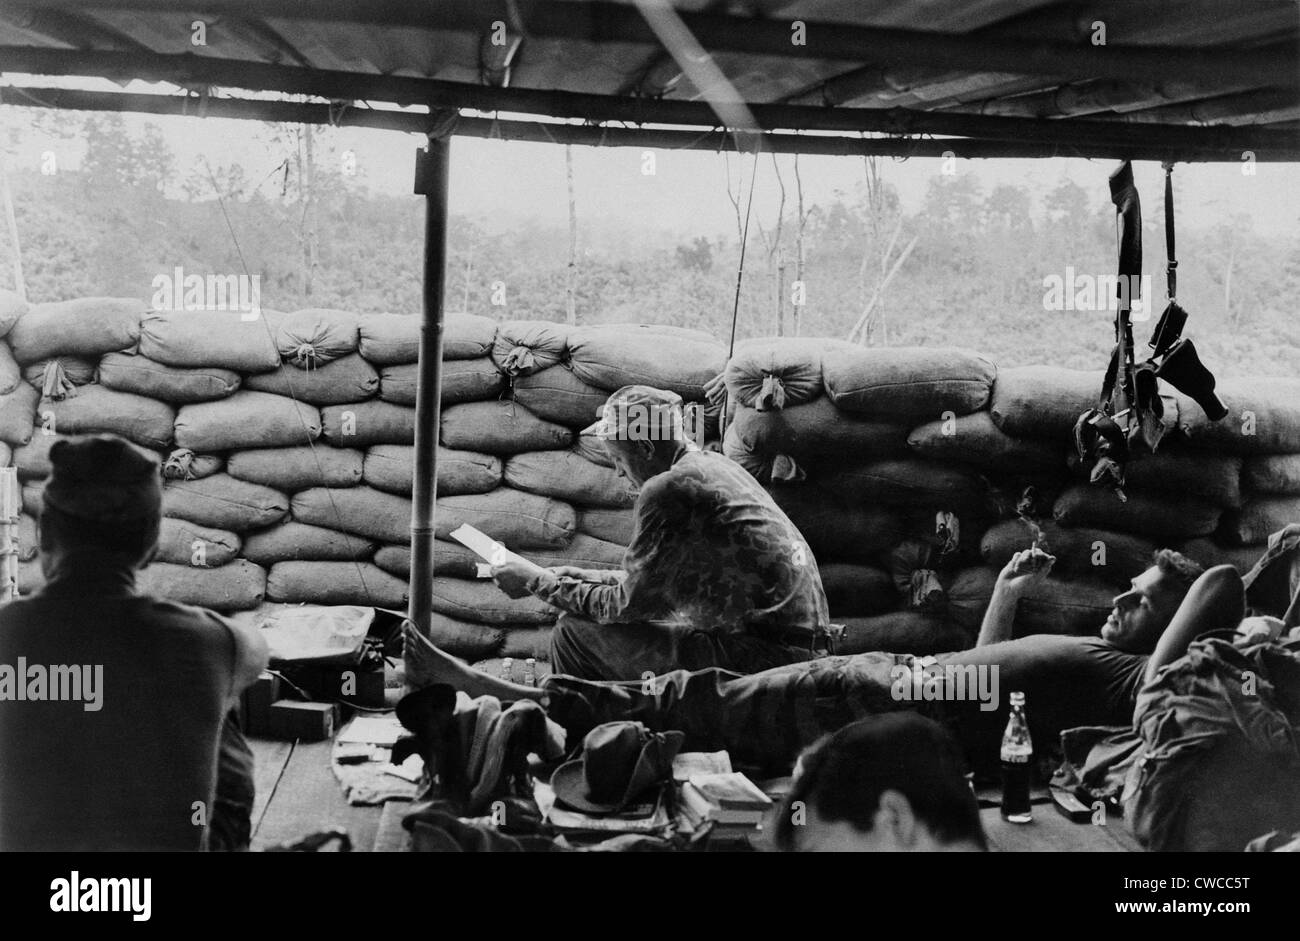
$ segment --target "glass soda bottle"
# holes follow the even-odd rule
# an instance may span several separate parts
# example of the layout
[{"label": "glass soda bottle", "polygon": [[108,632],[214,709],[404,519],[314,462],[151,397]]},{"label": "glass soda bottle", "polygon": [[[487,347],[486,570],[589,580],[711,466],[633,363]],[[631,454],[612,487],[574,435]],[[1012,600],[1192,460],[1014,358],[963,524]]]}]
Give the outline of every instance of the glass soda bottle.
[{"label": "glass soda bottle", "polygon": [[505,681],[509,682],[513,682],[513,659],[508,657],[503,659],[501,666],[501,673],[500,678]]},{"label": "glass soda bottle", "polygon": [[1002,817],[1013,823],[1029,823],[1032,819],[1032,810],[1030,800],[1030,781],[1033,751],[1031,738],[1025,714],[1025,696],[1023,692],[1016,691],[1010,693],[1010,714],[1002,740],[1000,754],[1003,784],[1001,810]]},{"label": "glass soda bottle", "polygon": [[525,663],[523,680],[524,686],[534,687],[537,685],[536,674],[536,662],[535,658],[526,658]]}]

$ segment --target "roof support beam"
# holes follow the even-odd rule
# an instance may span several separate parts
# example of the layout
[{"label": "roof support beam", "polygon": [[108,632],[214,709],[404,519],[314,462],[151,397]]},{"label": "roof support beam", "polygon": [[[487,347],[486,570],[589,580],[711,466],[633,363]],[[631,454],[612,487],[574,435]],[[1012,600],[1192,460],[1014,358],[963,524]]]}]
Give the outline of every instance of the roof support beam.
[{"label": "roof support beam", "polygon": [[[712,127],[718,122],[708,103],[641,99],[517,88],[496,88],[434,80],[309,69],[251,63],[200,56],[177,56],[0,47],[0,61],[7,71],[51,75],[87,75],[169,82],[183,87],[216,86],[312,95],[341,101],[369,100],[442,109],[515,112],[598,122],[615,121]],[[1118,121],[1057,121],[892,109],[836,109],[778,105],[753,105],[750,109],[759,128],[883,133],[897,135],[936,134],[1070,147],[1129,149],[1157,144],[1170,152],[1206,150],[1262,152],[1293,149],[1295,138],[1274,131],[1225,127],[1138,127]]]},{"label": "roof support beam", "polygon": [[[358,127],[426,134],[444,118],[423,112],[388,110],[308,103],[178,95],[105,92],[26,86],[0,87],[5,104],[91,111],[122,111],[162,115],[183,115]],[[1173,148],[1152,142],[1149,128],[1145,144],[1120,146],[1092,142],[1064,143],[943,138],[853,137],[772,133],[762,134],[762,149],[769,152],[840,156],[876,155],[902,157],[1013,158],[1068,157],[1196,162],[1240,162],[1241,151],[1234,148]],[[720,128],[672,129],[551,123],[460,116],[451,133],[458,136],[563,144],[719,151],[734,151],[734,137]],[[1255,159],[1262,162],[1300,161],[1300,137],[1287,135],[1288,146],[1255,151]]]}]

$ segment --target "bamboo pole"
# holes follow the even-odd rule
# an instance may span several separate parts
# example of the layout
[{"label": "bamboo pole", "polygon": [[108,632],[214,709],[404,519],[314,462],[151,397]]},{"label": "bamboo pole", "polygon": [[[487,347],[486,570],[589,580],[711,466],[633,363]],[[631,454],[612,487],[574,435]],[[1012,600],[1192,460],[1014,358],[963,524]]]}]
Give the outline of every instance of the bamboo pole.
[{"label": "bamboo pole", "polygon": [[[433,560],[436,506],[437,450],[440,424],[441,365],[443,340],[449,182],[450,138],[430,136],[426,149],[417,153],[414,192],[425,197],[426,212],[423,283],[423,319],[420,335],[416,407],[415,463],[411,533],[411,564],[408,617],[422,637],[431,638]],[[407,687],[418,687],[428,677],[408,675]]]}]

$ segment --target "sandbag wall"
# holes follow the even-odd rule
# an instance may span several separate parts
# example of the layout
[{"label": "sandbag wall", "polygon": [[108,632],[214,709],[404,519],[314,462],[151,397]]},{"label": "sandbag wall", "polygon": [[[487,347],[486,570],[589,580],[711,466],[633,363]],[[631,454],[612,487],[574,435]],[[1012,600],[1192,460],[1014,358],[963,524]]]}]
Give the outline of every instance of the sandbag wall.
[{"label": "sandbag wall", "polygon": [[1244,573],[1260,555],[1269,534],[1300,518],[1300,379],[1224,381],[1218,389],[1231,411],[1224,421],[1212,424],[1194,402],[1169,388],[1161,391],[1168,432],[1156,453],[1130,463],[1124,496],[1089,484],[1073,466],[1073,426],[1080,413],[1095,405],[1103,375],[1041,366],[1000,370],[980,355],[955,349],[863,349],[835,340],[756,340],[739,346],[725,373],[733,411],[723,450],[763,481],[807,537],[818,559],[834,619],[846,624],[845,652],[887,648],[926,654],[973,643],[999,570],[1015,551],[1039,543],[1059,558],[1052,575],[1019,606],[1015,633],[1095,633],[1131,578],[1149,566],[1156,547],[1174,547],[1204,565],[1231,563]]},{"label": "sandbag wall", "polygon": [[[159,553],[140,579],[143,590],[225,611],[251,610],[266,602],[369,605],[404,611],[407,605],[419,317],[313,309],[243,320],[238,312],[153,311],[137,300],[97,298],[28,306],[12,295],[0,297],[0,445],[20,470],[25,511],[21,529],[20,593],[40,585],[34,527],[51,445],[65,435],[112,431],[158,453],[164,462],[164,520]],[[476,661],[497,657],[546,659],[556,610],[534,599],[512,600],[476,574],[477,558],[447,535],[465,521],[542,564],[617,569],[630,534],[634,495],[596,447],[578,437],[613,389],[637,381],[675,389],[690,401],[703,399],[703,384],[723,368],[726,350],[706,334],[667,327],[592,327],[570,331],[562,324],[451,316],[444,329],[434,594],[434,639],[452,653]]]},{"label": "sandbag wall", "polygon": [[[723,450],[757,477],[800,527],[816,554],[835,620],[847,626],[845,650],[943,651],[973,643],[999,567],[1037,537],[1059,560],[1052,578],[1021,605],[1016,632],[1091,633],[1157,546],[1176,547],[1204,564],[1252,565],[1269,533],[1300,519],[1300,379],[1261,379],[1220,383],[1230,416],[1211,424],[1193,402],[1166,388],[1167,435],[1157,454],[1129,464],[1126,500],[1086,483],[1070,465],[1073,421],[1095,402],[1102,376],[1046,366],[999,370],[978,353],[937,348],[867,349],[835,340],[781,339],[744,342],[727,364],[723,345],[705,334],[676,328],[623,325],[570,328],[556,323],[450,317],[445,330],[434,596],[436,640],[467,659],[545,657],[555,611],[533,600],[512,601],[476,575],[476,557],[446,537],[467,521],[541,564],[614,568],[631,536],[632,493],[610,469],[598,444],[575,436],[615,387],[635,382],[673,389],[693,403],[724,366],[730,408]],[[148,590],[224,610],[252,609],[264,602],[359,603],[404,610],[408,581],[418,317],[321,310],[274,312],[247,323],[237,313],[149,311],[139,300],[94,298],[28,306],[10,293],[0,294],[0,460],[15,462],[25,486],[20,592],[39,585],[34,523],[51,445],[61,435],[108,430],[155,450],[165,459],[165,520],[159,555],[141,579]]]}]

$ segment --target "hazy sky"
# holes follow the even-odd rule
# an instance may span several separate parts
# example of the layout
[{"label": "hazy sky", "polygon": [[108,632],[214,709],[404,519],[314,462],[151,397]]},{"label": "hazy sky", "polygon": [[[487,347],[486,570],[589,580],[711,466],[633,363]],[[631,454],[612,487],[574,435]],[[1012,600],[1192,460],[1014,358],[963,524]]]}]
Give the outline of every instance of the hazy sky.
[{"label": "hazy sky", "polygon": [[[620,224],[628,234],[628,247],[665,232],[675,236],[734,234],[734,210],[726,192],[727,166],[722,155],[710,152],[654,151],[654,175],[643,174],[643,151],[638,148],[573,148],[577,205],[580,220]],[[452,211],[474,215],[487,229],[502,229],[531,220],[546,225],[564,225],[568,217],[563,146],[455,138],[452,147]],[[1258,164],[1252,177],[1233,164],[1182,164],[1174,171],[1179,218],[1190,227],[1210,226],[1225,210],[1250,213],[1259,232],[1293,237],[1300,226],[1300,165]],[[268,150],[259,124],[237,120],[127,115],[128,127],[139,128],[147,121],[160,127],[183,172],[204,156],[215,166],[238,161],[252,180],[262,181],[285,156]],[[359,180],[379,191],[396,194],[411,193],[414,153],[423,141],[416,135],[344,127],[327,132],[334,152],[353,151]],[[958,172],[975,172],[986,193],[1001,182],[1028,186],[1036,202],[1065,175],[1086,188],[1096,206],[1106,200],[1106,179],[1115,161],[1064,159],[959,161]],[[839,191],[850,191],[864,179],[861,158],[812,156],[800,159],[806,201],[826,203]],[[898,188],[906,210],[915,210],[941,164],[937,157],[885,162],[883,177]],[[760,163],[753,219],[769,225],[774,220],[779,192],[770,157]],[[1158,163],[1134,165],[1149,220],[1160,207],[1162,180]],[[38,166],[41,152],[51,143],[26,134],[21,152],[10,156],[11,166]],[[31,110],[3,107],[0,116],[7,126],[24,126]],[[787,211],[793,210],[794,188],[791,157],[781,156],[788,193]],[[74,165],[80,160],[74,144],[62,144],[64,163]],[[732,181],[740,177],[741,159],[730,157]],[[748,187],[750,160],[744,158],[744,183]]]}]

